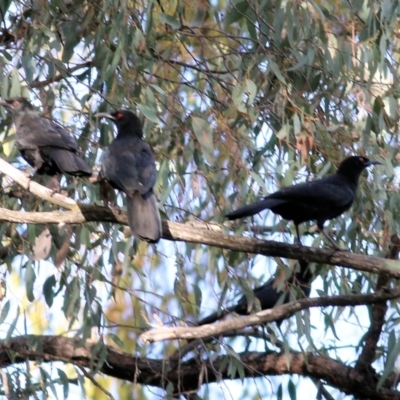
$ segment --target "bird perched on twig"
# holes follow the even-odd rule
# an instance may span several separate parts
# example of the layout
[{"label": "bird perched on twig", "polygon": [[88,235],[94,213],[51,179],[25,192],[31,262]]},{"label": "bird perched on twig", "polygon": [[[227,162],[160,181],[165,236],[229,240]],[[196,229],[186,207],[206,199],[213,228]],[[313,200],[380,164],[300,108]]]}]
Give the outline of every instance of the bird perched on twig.
[{"label": "bird perched on twig", "polygon": [[247,217],[256,214],[265,209],[269,209],[287,220],[292,220],[295,225],[297,236],[297,240],[301,245],[298,225],[303,222],[316,220],[319,229],[335,248],[340,249],[330,236],[324,232],[323,228],[326,221],[337,217],[350,208],[353,203],[360,175],[365,168],[371,165],[381,163],[362,156],[351,156],[342,161],[336,173],[317,180],[286,187],[256,202],[240,208],[227,214],[226,217],[231,220]]},{"label": "bird perched on twig", "polygon": [[118,133],[114,140],[105,151],[102,160],[100,175],[110,183],[112,187],[125,193],[127,197],[127,209],[129,225],[133,234],[140,239],[153,243],[158,242],[162,234],[161,221],[156,199],[153,190],[157,174],[154,157],[149,145],[143,139],[142,125],[138,117],[132,112],[128,110],[122,110],[111,113],[98,113],[95,117],[104,117],[110,119],[116,124]]},{"label": "bird perched on twig", "polygon": [[0,100],[0,104],[8,111],[12,114],[16,135],[16,144],[22,156],[31,166],[35,168],[38,174],[46,174],[51,176],[61,173],[77,176],[88,177],[92,175],[92,171],[88,164],[77,154],[78,150],[78,145],[74,137],[68,134],[61,126],[50,120],[44,117],[40,116],[27,99],[20,97]]},{"label": "bird perched on twig", "polygon": [[[295,273],[288,279],[286,283],[282,285],[281,277],[275,276],[270,279],[263,285],[254,289],[253,291],[255,299],[259,301],[261,310],[273,309],[278,304],[284,304],[289,302],[292,294],[292,298],[309,297],[311,289],[311,281],[313,280],[313,276],[308,267],[308,262],[304,260],[299,260],[300,267],[300,271]],[[225,309],[213,313],[199,321],[196,325],[203,325],[213,323],[229,314],[234,312],[240,315],[249,315],[251,312],[247,298],[244,294],[236,304]],[[293,290],[297,287],[301,292]]]}]

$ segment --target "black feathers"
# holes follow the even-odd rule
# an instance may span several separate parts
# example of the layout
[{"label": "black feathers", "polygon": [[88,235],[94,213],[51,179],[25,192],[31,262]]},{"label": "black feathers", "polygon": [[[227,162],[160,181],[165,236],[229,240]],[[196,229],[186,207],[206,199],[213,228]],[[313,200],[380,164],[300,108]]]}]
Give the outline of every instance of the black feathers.
[{"label": "black feathers", "polygon": [[130,111],[125,110],[109,114],[101,113],[96,116],[111,119],[117,125],[118,133],[116,138],[110,145],[103,155],[101,174],[114,188],[124,192],[127,196],[127,208],[129,225],[134,235],[140,239],[150,242],[158,242],[161,236],[161,219],[153,189],[156,179],[156,168],[154,158],[150,147],[142,138],[143,134],[140,121],[136,115]]},{"label": "black feathers", "polygon": [[63,173],[75,176],[92,176],[92,171],[88,164],[80,157],[77,155],[78,147],[77,143],[74,137],[70,135],[60,126],[48,119],[40,116],[26,99],[22,98],[13,98],[0,101],[0,105],[2,105],[12,114],[16,132],[16,144],[22,156],[29,164],[35,168],[38,174],[55,175],[59,173]]},{"label": "black feathers", "polygon": [[[353,156],[344,160],[340,165],[336,174],[332,175],[313,181],[287,187],[268,196],[256,202],[240,208],[227,214],[226,217],[231,220],[251,216],[265,209],[268,209],[288,220],[292,220],[295,224],[299,241],[298,225],[303,222],[316,220],[318,228],[325,234],[323,230],[324,223],[328,220],[339,216],[350,207],[354,199],[360,174],[367,167],[371,165],[380,163],[361,156]],[[332,240],[329,236],[325,235],[331,242]]]},{"label": "black feathers", "polygon": [[[291,295],[296,294],[295,288],[295,284],[300,291],[296,297],[309,297],[311,289],[311,283],[313,276],[308,267],[308,263],[303,260],[299,260],[300,271],[292,275],[283,286],[280,277],[273,277],[263,285],[254,289],[253,291],[255,299],[259,300],[261,310],[272,309],[277,305],[287,303],[290,301]],[[203,325],[212,323],[222,318],[228,314],[234,312],[240,315],[247,315],[251,313],[251,304],[249,305],[246,297],[244,294],[236,304],[218,312],[213,313],[198,322],[197,325]]]}]

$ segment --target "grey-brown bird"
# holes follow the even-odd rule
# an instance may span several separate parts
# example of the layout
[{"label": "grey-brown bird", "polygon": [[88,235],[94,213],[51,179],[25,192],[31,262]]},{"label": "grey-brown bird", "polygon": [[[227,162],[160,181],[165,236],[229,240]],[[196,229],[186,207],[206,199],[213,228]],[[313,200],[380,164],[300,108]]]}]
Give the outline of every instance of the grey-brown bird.
[{"label": "grey-brown bird", "polygon": [[153,187],[156,181],[157,173],[154,157],[149,145],[143,139],[142,125],[138,117],[132,112],[128,110],[121,110],[111,113],[97,113],[96,117],[104,117],[113,121],[117,127],[117,136],[104,152],[100,174],[115,188],[125,193],[127,197],[127,209],[129,226],[133,234],[140,239],[152,243],[158,242],[162,233],[160,214],[158,208],[156,198],[153,192]]},{"label": "grey-brown bird", "polygon": [[11,113],[15,125],[16,139],[16,144],[22,156],[31,166],[35,168],[38,174],[46,174],[51,176],[61,173],[77,176],[88,177],[92,175],[92,171],[88,164],[77,154],[78,150],[78,145],[74,137],[68,134],[62,127],[51,120],[41,116],[38,113],[27,99],[19,97],[0,100],[0,104]]}]

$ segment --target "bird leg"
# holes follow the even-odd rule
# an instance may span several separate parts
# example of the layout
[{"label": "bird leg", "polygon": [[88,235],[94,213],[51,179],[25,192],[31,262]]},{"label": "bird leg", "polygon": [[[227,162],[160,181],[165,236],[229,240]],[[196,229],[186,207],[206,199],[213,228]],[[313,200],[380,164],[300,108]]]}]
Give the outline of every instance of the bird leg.
[{"label": "bird leg", "polygon": [[296,241],[298,246],[302,246],[302,243],[300,237],[299,228],[297,224],[295,224],[296,232],[297,236],[297,240]]},{"label": "bird leg", "polygon": [[333,240],[331,236],[324,231],[323,228],[319,230],[321,231],[321,232],[325,237],[330,242],[334,249],[342,251],[344,249],[341,249],[337,243]]}]

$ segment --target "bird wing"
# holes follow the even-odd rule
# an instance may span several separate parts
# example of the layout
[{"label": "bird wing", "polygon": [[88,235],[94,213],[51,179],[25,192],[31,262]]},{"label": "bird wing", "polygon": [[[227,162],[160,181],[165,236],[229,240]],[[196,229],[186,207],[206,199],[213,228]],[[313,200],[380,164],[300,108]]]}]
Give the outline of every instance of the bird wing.
[{"label": "bird wing", "polygon": [[105,152],[102,161],[102,173],[108,181],[121,190],[128,194],[138,191],[143,196],[150,192],[154,185],[156,180],[156,170],[154,157],[148,144],[145,141],[137,142],[135,146],[128,144],[124,141],[115,140]]},{"label": "bird wing", "polygon": [[16,133],[18,145],[20,149],[33,149],[43,147],[56,147],[68,150],[74,151],[74,152],[78,150],[78,146],[75,138],[67,133],[61,126],[50,120],[33,113],[30,113],[16,123]]},{"label": "bird wing", "polygon": [[266,199],[274,199],[288,201],[299,201],[306,202],[311,205],[315,204],[322,205],[320,204],[332,205],[336,207],[346,206],[349,202],[351,203],[354,197],[354,188],[345,181],[339,175],[332,175],[324,178],[287,187],[266,197]]}]

